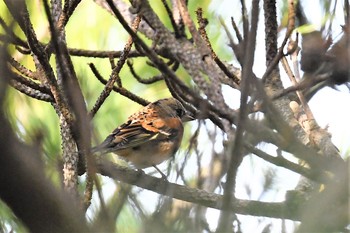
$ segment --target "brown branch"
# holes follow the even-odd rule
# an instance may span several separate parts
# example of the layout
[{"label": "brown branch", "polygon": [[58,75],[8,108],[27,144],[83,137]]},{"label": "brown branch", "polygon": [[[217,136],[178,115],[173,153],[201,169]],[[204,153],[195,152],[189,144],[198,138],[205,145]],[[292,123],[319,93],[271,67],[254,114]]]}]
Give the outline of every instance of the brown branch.
[{"label": "brown branch", "polygon": [[[92,161],[87,152],[88,152],[91,144],[90,137],[89,120],[87,116],[87,111],[84,99],[72,61],[69,55],[66,42],[65,33],[62,32],[57,28],[56,19],[51,13],[50,7],[47,0],[43,1],[45,11],[50,27],[51,40],[50,44],[56,53],[57,79],[57,84],[64,99],[68,105],[68,114],[73,117],[72,121],[67,120],[64,112],[59,109],[61,132],[67,135],[61,137],[68,140],[62,140],[62,144],[64,165],[63,171],[65,188],[74,195],[77,195],[78,173],[78,162],[82,164],[86,163],[88,173],[89,175]],[[58,8],[53,10],[53,14],[60,14],[61,10],[57,2],[52,6]],[[76,148],[82,152],[80,153],[76,153]],[[61,118],[62,115],[65,119]]]},{"label": "brown branch", "polygon": [[[297,90],[296,92],[301,104],[302,104],[304,110],[306,114],[311,128],[315,127],[319,127],[316,122],[312,112],[302,92]],[[300,77],[296,78],[293,73],[290,67],[286,58],[284,57],[282,57],[282,64],[290,80],[295,87],[298,83],[297,84],[297,79],[301,80],[300,79]],[[294,56],[296,55],[291,55]]]},{"label": "brown branch", "polygon": [[[191,18],[184,0],[177,0],[177,2],[181,16],[185,24],[193,37],[194,43],[196,45],[195,49],[191,44],[184,45],[186,50],[185,51],[183,46],[172,51],[183,58],[180,61],[186,69],[190,74],[192,78],[203,92],[207,95],[209,100],[213,102],[218,108],[223,109],[231,109],[226,105],[221,91],[220,80],[219,76],[223,75],[220,69],[217,69],[217,66],[213,60],[210,55],[210,48],[207,47],[205,42],[202,38],[197,30],[193,21]],[[202,69],[212,82],[207,82],[203,76],[200,72]],[[143,7],[148,8],[146,5]],[[226,130],[229,131],[228,127]],[[177,41],[175,43],[179,44]],[[188,64],[185,63],[186,60]]]},{"label": "brown branch", "polygon": [[60,110],[66,119],[68,123],[72,123],[73,117],[70,113],[67,102],[64,99],[61,92],[59,90],[54,73],[48,59],[47,55],[44,50],[42,46],[39,42],[36,36],[32,25],[30,20],[28,11],[27,11],[25,3],[22,1],[17,1],[17,4],[15,4],[11,1],[6,0],[5,2],[7,6],[14,18],[19,24],[27,37],[29,46],[33,53],[37,58],[40,63],[42,69],[44,73],[41,78],[49,84],[51,91]]},{"label": "brown branch", "polygon": [[245,2],[244,0],[240,0],[241,4],[241,13],[243,24],[243,37],[246,41],[247,40],[249,31],[249,20],[247,12],[247,8],[246,7]]},{"label": "brown branch", "polygon": [[37,91],[47,95],[51,97],[53,101],[52,102],[54,101],[52,94],[50,91],[50,89],[47,85],[35,82],[20,75],[14,72],[13,71],[13,76],[12,74],[13,80],[26,86],[29,88],[33,89]]},{"label": "brown branch", "polygon": [[[89,50],[79,49],[69,48],[69,54],[73,56],[89,57],[98,58],[111,58],[109,57],[116,58],[121,57],[123,51],[109,51],[93,50]],[[128,58],[145,56],[136,51],[130,51],[128,55]]]},{"label": "brown branch", "polygon": [[147,175],[142,172],[133,170],[105,160],[99,160],[98,165],[99,171],[102,175],[133,185],[161,194],[174,198],[207,207],[221,210],[224,209],[232,211],[238,214],[279,218],[284,218],[293,220],[297,220],[301,217],[294,212],[290,211],[286,202],[262,202],[237,199],[228,206],[222,206],[223,196],[213,193],[209,193],[203,190],[198,189],[172,183],[169,182],[161,178],[158,178]]},{"label": "brown branch", "polygon": [[[287,111],[282,114],[276,108],[271,101],[267,96],[263,89],[262,83],[260,83],[260,80],[254,79],[258,92],[261,97],[263,101],[263,107],[266,111],[266,114],[274,128],[279,132],[284,139],[286,144],[281,143],[277,146],[281,149],[291,153],[302,160],[306,161],[311,167],[319,171],[323,171],[326,170],[331,171],[336,174],[339,169],[343,171],[346,166],[343,160],[338,157],[331,159],[324,156],[320,156],[317,151],[302,143],[301,140],[306,137],[304,130],[300,127],[299,123],[295,120],[294,115],[289,106],[285,106],[286,103],[282,102],[277,106],[282,106],[280,110]],[[285,120],[287,117],[289,121]]]},{"label": "brown branch", "polygon": [[[305,131],[310,134],[309,138],[312,140],[314,138],[319,138],[318,136],[314,137],[314,136],[319,134],[319,133],[324,135],[320,138],[326,139],[328,147],[333,147],[333,150],[329,149],[328,148],[328,152],[332,152],[330,154],[340,157],[338,153],[334,148],[335,146],[331,145],[331,143],[329,143],[329,136],[327,141],[327,137],[328,135],[323,133],[316,121],[310,108],[306,100],[304,95],[301,91],[297,91],[297,94],[308,119],[308,130],[310,131]],[[294,70],[296,75],[295,77],[291,75],[290,74],[290,78],[294,86],[296,86],[299,80],[300,83],[301,78],[300,80],[299,68],[297,60],[298,51],[296,50],[291,54],[293,63]],[[323,146],[322,144],[321,146],[319,140],[315,140],[314,143],[325,151],[326,145],[326,143],[322,142]],[[289,68],[286,66],[287,62],[286,59],[283,59],[283,65],[284,63],[287,69]],[[288,72],[291,73],[291,71]]]},{"label": "brown branch", "polygon": [[26,85],[21,82],[19,82],[16,80],[12,80],[11,82],[10,80],[10,85],[13,87],[17,90],[28,96],[33,98],[39,100],[52,103],[54,102],[52,95],[44,93],[36,89],[33,89],[33,88]]},{"label": "brown branch", "polygon": [[[263,76],[262,77],[262,82],[266,82],[272,72],[276,67],[278,63],[283,56],[283,49],[287,43],[288,40],[294,29],[294,24],[290,23],[288,26],[284,39],[277,53],[274,57],[268,64],[268,66]],[[289,13],[288,17],[290,21],[294,21],[295,12],[294,11],[294,4],[292,0],[290,0],[289,3]],[[270,1],[272,2],[270,3],[274,5],[269,5],[269,8],[275,8],[274,1]],[[273,20],[277,25],[276,18],[271,18],[271,20]],[[277,37],[277,29],[275,35],[271,34],[271,36],[276,37]]]},{"label": "brown branch", "polygon": [[152,84],[159,81],[164,80],[164,77],[161,75],[160,75],[145,79],[140,77],[136,72],[134,69],[133,64],[132,62],[128,60],[127,63],[127,64],[129,68],[130,72],[133,76],[139,83],[146,84]]},{"label": "brown branch", "polygon": [[83,214],[77,205],[67,194],[60,191],[46,178],[42,161],[38,160],[38,156],[41,152],[36,148],[24,144],[17,139],[3,113],[4,105],[4,97],[6,93],[7,78],[11,78],[11,73],[8,69],[7,63],[10,59],[4,46],[0,46],[0,73],[2,74],[0,78],[0,120],[2,123],[0,129],[0,151],[2,152],[0,158],[0,198],[27,227],[30,232],[92,232],[87,225]]},{"label": "brown branch", "polygon": [[253,153],[257,156],[277,166],[283,167],[287,169],[295,172],[305,177],[315,181],[319,183],[327,183],[334,182],[329,174],[322,172],[321,173],[313,170],[294,163],[288,160],[281,156],[273,157],[275,156],[270,155],[265,152],[258,149],[247,143],[245,143],[245,147],[249,152]]},{"label": "brown branch", "polygon": [[[240,109],[237,122],[237,126],[233,142],[231,142],[226,151],[229,161],[226,182],[224,188],[224,195],[222,205],[225,206],[229,206],[235,198],[234,196],[235,192],[236,180],[238,168],[242,161],[244,156],[243,147],[243,136],[247,122],[248,111],[248,107],[247,103],[250,92],[253,75],[252,69],[254,62],[254,55],[255,49],[257,28],[259,16],[259,0],[254,0],[252,3],[252,21],[250,30],[247,36],[246,51],[247,51],[244,60],[242,75]],[[231,223],[231,213],[228,211],[221,211],[219,221],[217,232],[225,232],[229,231]]]},{"label": "brown branch", "polygon": [[[73,0],[69,1],[65,1],[64,5],[62,10],[62,2],[60,1],[51,1],[51,9],[53,10],[49,10],[49,8],[47,8],[49,11],[46,10],[46,14],[48,15],[52,13],[52,21],[51,28],[54,26],[57,30],[57,31],[60,35],[63,31],[64,33],[64,28],[68,22],[71,16],[78,5],[81,1],[82,0]],[[52,50],[54,47],[54,43],[55,43],[52,39],[45,47],[45,51],[48,55],[48,56],[53,52]]]},{"label": "brown branch", "polygon": [[[197,104],[204,103],[212,109],[218,115],[226,119],[232,123],[235,119],[235,113],[229,110],[231,108],[221,108],[217,105],[215,106],[210,103],[202,98],[198,93],[190,89],[185,85],[179,79],[175,74],[163,61],[163,60],[158,57],[156,53],[147,46],[133,31],[128,25],[118,10],[113,4],[112,0],[107,0],[107,1],[111,8],[114,13],[124,28],[132,37],[134,41],[136,46],[139,45],[147,54],[150,59],[158,68],[161,72],[165,74],[165,77],[170,79],[178,84],[180,88],[183,88],[188,90],[191,96],[195,99]],[[174,38],[168,38],[169,35],[165,32],[167,34],[164,34],[165,38],[164,44],[167,44],[173,46],[178,46],[181,48],[170,48],[175,50],[178,52],[184,49]],[[182,61],[182,64],[188,66],[194,61],[201,61],[201,58],[196,58],[194,57],[188,61],[187,64]],[[162,26],[158,26],[160,27],[160,31],[165,30]],[[142,11],[144,14],[146,10],[150,10],[147,8]],[[154,15],[150,12],[151,16],[150,17]],[[183,59],[189,59],[187,57]],[[178,54],[183,57],[183,55]],[[196,52],[193,53],[197,54]],[[194,66],[197,67],[197,65]],[[213,90],[210,91],[213,92]]]},{"label": "brown branch", "polygon": [[[133,93],[122,87],[113,86],[112,88],[113,90],[114,91],[128,98],[133,101],[138,103],[144,106],[148,105],[150,102],[138,96]],[[89,66],[92,71],[97,79],[103,84],[106,85],[108,81],[101,76],[94,65],[95,64],[90,63]]]},{"label": "brown branch", "polygon": [[5,42],[8,43],[12,43],[18,46],[20,46],[28,49],[29,48],[27,43],[18,37],[8,25],[7,27],[7,25],[2,17],[0,17],[0,24],[6,33],[3,37],[7,39],[1,39]]},{"label": "brown branch", "polygon": [[[131,47],[133,43],[133,38],[130,36],[125,46],[122,54],[115,68],[113,69],[109,79],[102,92],[98,98],[91,111],[90,110],[90,115],[93,117],[106,99],[109,95],[113,88],[115,82],[117,82],[119,88],[120,87],[121,89],[122,85],[120,79],[118,79],[119,73],[125,62],[131,49]],[[140,23],[141,19],[141,15],[138,15],[135,19],[135,20],[132,27],[133,32],[136,32]]]},{"label": "brown branch", "polygon": [[24,76],[34,80],[38,80],[37,76],[36,78],[36,73],[32,71],[25,67],[13,58],[9,61],[9,63],[10,65],[20,73]]},{"label": "brown branch", "polygon": [[65,3],[63,9],[60,13],[59,17],[57,21],[57,27],[59,31],[63,30],[63,29],[67,24],[74,11],[78,5],[81,1],[82,0],[73,0],[69,1],[65,1]]},{"label": "brown branch", "polygon": [[234,29],[238,42],[241,43],[243,40],[242,36],[233,17],[231,17],[231,24],[233,29]]},{"label": "brown branch", "polygon": [[[77,85],[66,85],[67,89],[67,93],[63,93],[56,80],[55,75],[49,61],[49,57],[42,45],[39,42],[36,36],[27,11],[25,3],[23,1],[19,1],[14,6],[13,3],[5,2],[13,16],[20,25],[27,38],[29,46],[33,53],[33,57],[38,71],[39,72],[38,77],[42,83],[47,83],[55,100],[54,103],[56,110],[60,117],[62,133],[62,139],[68,139],[67,144],[64,144],[63,150],[65,165],[64,169],[67,187],[69,186],[74,193],[77,180],[77,166],[78,160],[76,157],[78,153],[73,153],[75,150],[75,145],[71,136],[71,132],[75,132],[75,140],[82,151],[86,151],[90,146],[88,142],[90,138],[89,132],[85,133],[87,122],[86,124],[84,111],[78,111],[85,106],[83,100],[82,106],[78,103],[81,98],[68,98],[65,94],[72,94],[76,97],[82,92],[76,91],[80,87]],[[58,37],[58,33],[55,30],[48,5],[47,1],[44,1],[45,10],[48,16],[50,26],[50,30],[55,48],[58,55],[56,56],[57,62],[62,69],[57,71],[58,76],[62,70],[64,73],[63,77],[74,84],[77,84],[76,77],[65,46],[57,41]],[[72,105],[75,116],[73,114],[71,110]],[[75,119],[77,119],[78,124],[74,124]],[[62,56],[62,54],[66,54],[67,56]],[[67,100],[71,101],[69,104]]]},{"label": "brown branch", "polygon": [[198,8],[196,12],[198,20],[199,28],[200,29],[198,29],[202,38],[205,42],[207,46],[210,50],[211,52],[211,56],[216,63],[225,74],[228,77],[233,81],[233,86],[237,89],[239,89],[240,82],[240,78],[239,78],[232,73],[230,71],[225,65],[219,58],[215,52],[212,47],[206,31],[205,28],[205,27],[207,24],[208,23],[206,19],[203,18],[203,15],[202,8]]},{"label": "brown branch", "polygon": [[[221,17],[219,19],[221,24],[225,31],[226,35],[229,40],[229,45],[233,51],[233,52],[236,57],[236,58],[241,65],[242,65],[243,62],[244,52],[243,50],[245,42],[242,38],[240,38],[239,43],[240,44],[237,44],[235,43],[231,34],[226,25]],[[237,35],[237,32],[236,33]]]},{"label": "brown branch", "polygon": [[[129,4],[122,0],[114,0],[113,3],[120,13],[120,15],[124,20],[127,24],[131,25],[134,20],[136,16],[134,9],[132,9]],[[157,34],[153,28],[144,20],[142,20],[139,27],[139,32],[140,32],[148,38],[154,40],[157,35]],[[110,4],[105,0],[94,0],[94,2],[106,10],[112,15],[114,16],[114,13],[110,6]]]},{"label": "brown branch", "polygon": [[93,192],[94,183],[92,179],[91,178],[86,180],[86,184],[84,192],[83,205],[83,209],[85,213],[89,207],[90,207],[92,198]]},{"label": "brown branch", "polygon": [[180,38],[181,35],[177,24],[176,23],[172,12],[167,2],[165,1],[167,0],[162,0],[162,2],[165,8],[171,23],[174,30],[175,36],[176,38]]},{"label": "brown branch", "polygon": [[311,79],[304,79],[296,85],[295,86],[291,86],[282,90],[280,93],[275,93],[277,94],[272,95],[271,99],[274,100],[283,97],[288,94],[292,92],[298,91],[298,90],[302,91],[303,90],[307,90],[312,87],[316,85],[329,79],[329,75],[331,74],[327,74],[323,75],[318,75],[314,77]]},{"label": "brown branch", "polygon": [[[264,9],[265,27],[265,37],[266,59],[266,64],[269,65],[273,59],[277,54],[277,34],[278,36],[277,29],[278,28],[277,21],[277,15],[276,10],[275,1],[271,0],[264,0],[264,4],[263,5]],[[278,67],[277,65],[276,70],[278,73]]]}]

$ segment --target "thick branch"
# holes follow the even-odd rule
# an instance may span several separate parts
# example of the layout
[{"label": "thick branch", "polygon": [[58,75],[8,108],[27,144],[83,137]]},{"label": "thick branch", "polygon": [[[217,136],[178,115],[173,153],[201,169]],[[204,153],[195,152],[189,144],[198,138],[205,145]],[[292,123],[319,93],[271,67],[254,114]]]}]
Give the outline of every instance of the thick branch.
[{"label": "thick branch", "polygon": [[[188,187],[169,182],[161,178],[156,178],[134,170],[113,163],[105,160],[100,160],[98,163],[98,167],[100,174],[130,184],[161,194],[181,200],[201,205],[207,207],[218,209],[224,209],[228,207],[221,205],[224,196],[213,193],[209,193],[203,190]],[[276,218],[284,218],[294,220],[298,220],[301,218],[293,211],[288,211],[289,208],[286,202],[265,202],[236,199],[231,203],[231,207],[229,210],[233,211],[238,214],[269,217]]]},{"label": "thick branch", "polygon": [[2,111],[3,107],[3,102],[7,85],[5,78],[11,77],[11,73],[8,69],[7,62],[10,57],[5,57],[6,49],[1,48],[0,55],[0,73],[3,74],[0,78],[0,120],[1,124],[0,131],[0,149],[1,153],[0,160],[0,197],[13,211],[18,218],[29,228],[30,232],[91,232],[86,224],[84,217],[77,204],[66,194],[58,191],[45,177],[43,164],[38,158],[39,150],[21,143],[15,136]]}]

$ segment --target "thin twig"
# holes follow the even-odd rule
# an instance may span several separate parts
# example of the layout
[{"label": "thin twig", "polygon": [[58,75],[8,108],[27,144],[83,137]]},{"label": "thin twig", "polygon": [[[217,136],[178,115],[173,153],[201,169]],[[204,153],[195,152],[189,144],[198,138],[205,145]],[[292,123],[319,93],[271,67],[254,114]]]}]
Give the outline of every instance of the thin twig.
[{"label": "thin twig", "polygon": [[180,33],[178,27],[178,26],[175,21],[173,14],[166,0],[162,0],[162,2],[164,6],[169,17],[171,23],[174,30],[175,36],[176,38],[180,38]]},{"label": "thin twig", "polygon": [[[123,51],[109,51],[93,50],[89,50],[79,49],[69,48],[69,54],[73,56],[89,57],[98,58],[110,58],[110,57],[114,58],[121,57]],[[136,57],[140,57],[144,56],[137,51],[133,51],[135,50],[129,52],[128,58]]]},{"label": "thin twig", "polygon": [[293,171],[303,176],[320,183],[328,183],[332,181],[331,176],[325,172],[321,172],[321,173],[311,169],[302,166],[298,164],[292,162],[288,160],[281,156],[273,157],[275,156],[270,155],[263,151],[258,149],[251,145],[247,143],[245,143],[245,147],[249,152],[253,153],[257,156],[277,166],[280,166],[292,171]]},{"label": "thin twig", "polygon": [[249,31],[249,21],[248,17],[247,10],[245,3],[245,1],[243,0],[239,1],[241,2],[241,12],[243,24],[243,36],[245,40],[247,40]]},{"label": "thin twig", "polygon": [[[294,23],[289,23],[287,29],[284,39],[279,49],[278,48],[278,52],[276,55],[271,61],[268,66],[262,78],[263,84],[275,68],[282,57],[284,56],[283,51],[284,48],[287,43],[288,40],[294,29]],[[294,7],[289,7],[289,13],[288,18],[295,22],[294,18],[295,16],[295,14]],[[294,6],[294,4],[292,0],[290,0],[289,3],[290,5]],[[290,20],[288,21],[290,22],[292,21]]]},{"label": "thin twig", "polygon": [[33,98],[39,100],[52,103],[54,102],[54,98],[50,95],[42,92],[36,89],[34,89],[16,80],[10,80],[10,85],[16,89],[17,90],[28,96]]},{"label": "thin twig", "polygon": [[272,100],[275,100],[284,96],[292,92],[306,90],[313,86],[317,84],[325,81],[329,79],[329,73],[328,73],[324,75],[318,75],[314,77],[312,78],[314,79],[306,79],[300,80],[302,81],[296,84],[298,85],[291,86],[285,89],[279,93],[277,93],[272,96],[271,97]]},{"label": "thin twig", "polygon": [[[131,100],[140,104],[144,106],[148,105],[150,102],[138,96],[122,87],[113,86],[112,90],[126,97]],[[92,71],[97,79],[103,84],[106,85],[108,81],[103,78],[97,70],[93,63],[90,63],[89,66]]]},{"label": "thin twig", "polygon": [[[0,17],[0,24],[2,28],[3,28],[6,33],[6,37],[7,36],[12,39],[12,42],[17,45],[23,47],[27,49],[29,48],[28,44],[17,36],[9,26],[7,26],[7,25],[2,17]],[[9,42],[8,40],[7,42]]]},{"label": "thin twig", "polygon": [[234,87],[237,89],[239,89],[240,79],[230,72],[229,70],[219,58],[213,49],[204,26],[208,25],[206,24],[208,23],[206,19],[203,18],[203,15],[202,8],[198,8],[196,12],[198,20],[199,28],[199,32],[202,38],[205,42],[207,46],[210,50],[211,51],[211,55],[213,59],[223,72],[232,80],[233,80]]},{"label": "thin twig", "polygon": [[[132,36],[130,36],[125,46],[122,54],[115,68],[116,69],[113,69],[110,77],[104,88],[90,112],[90,116],[93,117],[99,109],[103,103],[109,95],[113,88],[114,84],[118,79],[119,73],[125,62],[131,49],[132,43],[133,45],[133,40]],[[132,28],[133,32],[136,32],[140,23],[141,19],[141,15],[138,15],[135,19]],[[118,86],[121,87],[121,81]]]},{"label": "thin twig", "polygon": [[20,83],[26,87],[30,89],[32,89],[38,92],[38,94],[41,93],[45,95],[48,95],[52,101],[54,100],[53,96],[48,87],[48,86],[34,82],[28,79],[27,79],[16,73],[13,73],[13,81]]},{"label": "thin twig", "polygon": [[133,64],[132,62],[128,60],[127,63],[127,64],[129,68],[130,72],[135,79],[140,83],[145,84],[152,84],[159,81],[163,80],[165,78],[161,75],[160,75],[145,79],[140,77],[136,72],[133,66]]},{"label": "thin twig", "polygon": [[[315,127],[317,124],[316,122],[312,112],[302,92],[298,90],[296,92],[301,103],[310,123],[316,124]],[[287,60],[285,57],[282,57],[282,64],[287,74],[291,81],[294,86],[297,86],[297,79],[301,80],[300,79],[300,77],[296,78],[291,70]],[[292,56],[294,56],[293,54]],[[295,62],[294,60],[293,62]]]},{"label": "thin twig", "polygon": [[238,28],[236,23],[235,22],[234,18],[232,16],[231,19],[231,24],[233,29],[234,29],[237,39],[239,43],[243,42],[243,38]]},{"label": "thin twig", "polygon": [[[243,146],[243,133],[244,133],[247,120],[248,108],[247,102],[251,87],[251,80],[253,77],[253,73],[252,69],[254,61],[254,53],[255,49],[257,28],[259,16],[259,0],[254,0],[252,3],[252,21],[246,45],[246,49],[247,53],[244,59],[244,63],[242,73],[241,93],[240,108],[237,123],[236,133],[233,142],[229,146],[227,150],[227,154],[229,159],[229,163],[228,168],[226,181],[224,189],[223,206],[230,206],[231,202],[235,200],[235,196],[234,195],[235,191],[237,170],[241,163],[243,159],[244,154],[242,150]],[[219,221],[219,226],[216,232],[228,232],[230,228],[230,224],[231,212],[227,211],[221,211]]]}]

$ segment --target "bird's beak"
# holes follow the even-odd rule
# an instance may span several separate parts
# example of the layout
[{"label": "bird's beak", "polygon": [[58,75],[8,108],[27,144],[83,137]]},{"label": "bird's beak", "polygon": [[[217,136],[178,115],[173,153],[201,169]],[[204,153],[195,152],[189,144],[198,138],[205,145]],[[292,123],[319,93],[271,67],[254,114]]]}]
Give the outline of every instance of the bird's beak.
[{"label": "bird's beak", "polygon": [[192,114],[188,112],[186,112],[186,114],[181,118],[183,122],[187,122],[190,121],[195,120],[194,116],[190,115]]}]

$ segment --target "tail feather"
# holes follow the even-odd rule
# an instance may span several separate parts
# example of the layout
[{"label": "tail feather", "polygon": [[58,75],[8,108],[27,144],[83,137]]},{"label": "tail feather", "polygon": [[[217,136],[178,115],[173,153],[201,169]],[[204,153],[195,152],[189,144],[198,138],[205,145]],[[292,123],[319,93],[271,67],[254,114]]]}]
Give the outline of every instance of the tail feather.
[{"label": "tail feather", "polygon": [[115,143],[113,141],[113,137],[107,137],[101,144],[92,148],[91,149],[91,153],[93,154],[97,153],[103,155],[101,154],[105,154],[111,152],[113,148]]}]

